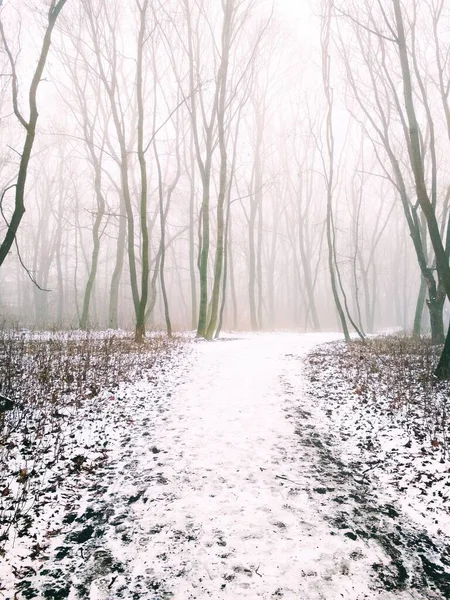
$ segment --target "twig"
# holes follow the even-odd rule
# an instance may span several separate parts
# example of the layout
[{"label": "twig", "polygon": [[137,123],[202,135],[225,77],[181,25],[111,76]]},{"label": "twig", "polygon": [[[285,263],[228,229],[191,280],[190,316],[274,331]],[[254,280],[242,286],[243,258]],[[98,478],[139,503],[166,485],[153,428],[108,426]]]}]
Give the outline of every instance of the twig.
[{"label": "twig", "polygon": [[49,292],[52,290],[48,289],[44,288],[39,285],[29,269],[26,266],[21,256],[17,240],[17,238],[14,238],[14,240],[16,248],[18,258],[21,265],[32,282],[40,291]]},{"label": "twig", "polygon": [[362,476],[364,477],[366,473],[378,466],[379,464],[383,462],[382,460],[378,460],[368,468],[362,472]]},{"label": "twig", "polygon": [[[16,183],[15,183],[8,186],[4,189],[0,198],[0,208],[2,207],[3,203],[4,197],[7,191],[9,191],[11,188],[16,187]],[[9,226],[8,222],[2,210],[1,214],[2,214],[3,219],[4,219],[7,226]]]},{"label": "twig", "polygon": [[276,475],[275,478],[290,482],[296,485],[301,486],[301,484],[292,480],[291,480],[285,476]]}]

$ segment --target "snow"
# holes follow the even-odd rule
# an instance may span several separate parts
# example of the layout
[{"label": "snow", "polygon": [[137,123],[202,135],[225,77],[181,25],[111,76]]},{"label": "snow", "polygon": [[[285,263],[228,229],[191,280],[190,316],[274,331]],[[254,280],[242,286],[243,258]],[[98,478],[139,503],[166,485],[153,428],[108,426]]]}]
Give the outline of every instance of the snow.
[{"label": "snow", "polygon": [[[350,468],[331,457],[341,453],[337,427],[327,421],[326,398],[316,397],[306,375],[305,355],[318,344],[338,338],[338,334],[275,334],[230,335],[212,343],[199,341],[187,343],[167,362],[162,361],[131,383],[123,383],[112,394],[107,389],[78,415],[71,454],[58,469],[65,472],[76,456],[84,457],[82,465],[64,477],[56,491],[49,489],[35,506],[35,520],[28,538],[12,537],[0,569],[0,580],[5,598],[47,598],[112,600],[116,598],[196,600],[212,599],[262,598],[347,600],[444,597],[430,588],[425,594],[410,585],[400,589],[381,584],[391,570],[392,557],[375,536],[363,536],[363,525],[357,525],[357,507],[378,508],[376,491],[360,487]],[[389,528],[392,517],[374,515],[370,526]],[[29,556],[29,547],[37,542],[46,548],[36,559]],[[340,460],[352,459],[352,449],[347,445]],[[403,519],[401,528],[415,531],[416,526]]]},{"label": "snow", "polygon": [[[327,360],[326,369],[319,358],[321,375],[314,377],[314,396],[321,401],[314,405],[316,422],[321,424],[322,430],[338,432],[341,437],[340,450],[341,457],[362,461],[367,464],[367,478],[371,479],[385,499],[397,502],[405,513],[428,530],[439,536],[442,530],[450,532],[450,464],[446,454],[447,440],[442,439],[442,433],[438,433],[435,421],[442,412],[442,407],[448,400],[448,389],[437,387],[427,399],[428,410],[424,413],[415,406],[414,398],[410,398],[407,404],[392,408],[392,398],[398,394],[397,390],[388,390],[381,384],[374,384],[375,394],[371,399],[371,393],[361,394],[352,375],[343,372],[342,361],[339,365]],[[342,354],[345,349],[345,344],[332,344],[327,352],[324,346],[320,352]],[[410,389],[402,391],[406,395],[412,394]],[[420,396],[420,388],[414,393]],[[420,439],[414,434],[420,432]],[[437,442],[434,447],[431,441]]]}]

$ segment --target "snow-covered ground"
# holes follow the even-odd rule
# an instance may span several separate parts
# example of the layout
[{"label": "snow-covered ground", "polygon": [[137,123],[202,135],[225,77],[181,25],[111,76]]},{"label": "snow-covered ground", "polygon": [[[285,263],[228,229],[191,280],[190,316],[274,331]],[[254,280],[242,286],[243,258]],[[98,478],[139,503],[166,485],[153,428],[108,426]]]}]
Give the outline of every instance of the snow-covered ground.
[{"label": "snow-covered ground", "polygon": [[306,335],[281,333],[224,336],[219,342],[191,342],[132,383],[123,384],[112,393],[107,391],[79,413],[71,452],[58,467],[60,471],[33,507],[33,523],[23,537],[12,536],[0,566],[0,593],[5,598],[139,599],[220,600],[281,598],[288,600],[446,598],[448,567],[442,561],[450,540],[413,522],[391,494],[389,501],[356,472],[349,448],[342,456],[339,430],[326,422],[327,397],[314,395],[314,387],[306,376],[305,356],[316,344],[336,339],[336,334]]},{"label": "snow-covered ground", "polygon": [[436,535],[443,531],[450,532],[450,459],[449,452],[450,414],[449,384],[441,382],[426,386],[420,385],[421,371],[413,363],[414,357],[409,357],[407,381],[404,373],[387,376],[381,371],[392,368],[386,361],[386,357],[374,355],[375,373],[364,373],[374,365],[355,366],[355,361],[363,364],[363,358],[358,357],[358,347],[350,348],[344,342],[322,345],[308,357],[311,395],[317,400],[311,407],[323,433],[338,434],[340,438],[340,455],[347,463],[357,461],[364,463],[364,479],[378,487],[379,495],[401,504],[402,511]]}]

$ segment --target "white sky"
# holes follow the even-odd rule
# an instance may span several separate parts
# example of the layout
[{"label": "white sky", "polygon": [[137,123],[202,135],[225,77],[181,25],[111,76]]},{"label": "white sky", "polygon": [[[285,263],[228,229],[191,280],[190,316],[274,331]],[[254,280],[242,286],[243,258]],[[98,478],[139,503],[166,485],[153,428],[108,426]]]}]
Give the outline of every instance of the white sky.
[{"label": "white sky", "polygon": [[275,3],[287,16],[293,17],[303,17],[311,15],[311,8],[309,0],[276,0]]},{"label": "white sky", "polygon": [[318,34],[318,26],[319,22],[317,14],[318,13],[317,0],[275,0],[274,3],[278,11],[285,20],[287,25],[296,32],[300,40],[308,40],[314,43],[314,40]]}]

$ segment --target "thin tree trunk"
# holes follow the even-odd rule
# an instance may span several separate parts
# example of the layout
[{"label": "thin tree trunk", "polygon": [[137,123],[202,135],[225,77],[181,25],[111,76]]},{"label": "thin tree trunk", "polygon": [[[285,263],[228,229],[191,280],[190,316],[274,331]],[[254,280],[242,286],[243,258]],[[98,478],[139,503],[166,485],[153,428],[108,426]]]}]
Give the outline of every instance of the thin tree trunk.
[{"label": "thin tree trunk", "polygon": [[48,23],[45,33],[37,65],[33,75],[28,96],[29,102],[29,118],[27,122],[20,112],[18,105],[18,81],[16,71],[16,64],[6,39],[2,22],[0,19],[0,34],[12,71],[12,96],[14,113],[26,132],[23,149],[20,158],[17,179],[15,186],[15,200],[13,213],[7,227],[6,233],[0,247],[0,266],[3,264],[16,238],[17,232],[25,211],[25,189],[28,169],[35,138],[38,119],[37,94],[39,85],[42,79],[43,74],[51,44],[52,33],[59,15],[67,0],[61,0],[52,5],[48,14]]},{"label": "thin tree trunk", "polygon": [[328,248],[328,265],[331,283],[332,293],[335,305],[344,335],[346,341],[350,341],[350,336],[344,311],[339,296],[336,278],[335,267],[335,246],[333,216],[334,161],[334,140],[332,120],[333,108],[332,91],[330,85],[330,63],[329,48],[332,4],[327,3],[325,16],[322,25],[322,73],[323,85],[327,103],[326,126],[326,138],[327,158],[322,157],[326,171],[325,175],[326,183],[327,204],[326,221],[326,229]]},{"label": "thin tree trunk", "polygon": [[117,242],[117,246],[114,270],[112,275],[109,296],[109,328],[114,329],[118,329],[119,325],[119,287],[122,275],[124,262],[126,238],[126,218],[123,213],[125,210],[122,194],[120,194],[119,223],[119,228]]},{"label": "thin tree trunk", "polygon": [[218,76],[219,93],[217,107],[217,116],[220,158],[220,171],[219,190],[217,208],[217,237],[215,259],[213,287],[211,301],[211,314],[205,337],[210,340],[214,337],[219,311],[220,288],[223,266],[225,228],[224,209],[227,186],[227,168],[228,164],[225,129],[225,114],[227,94],[227,86],[231,28],[231,22],[233,10],[233,0],[226,0],[223,4],[224,13],[222,35],[222,56]]},{"label": "thin tree trunk", "polygon": [[195,204],[195,185],[194,150],[191,138],[190,157],[190,172],[189,176],[190,180],[189,216],[189,270],[190,278],[191,300],[191,325],[192,329],[195,329],[197,321],[197,288],[195,264],[195,237],[194,226],[195,222],[194,218]]},{"label": "thin tree trunk", "polygon": [[97,210],[92,231],[93,242],[93,246],[91,262],[88,279],[86,284],[84,296],[82,312],[79,325],[81,330],[86,330],[89,326],[89,310],[92,292],[97,273],[100,248],[100,228],[104,217],[105,209],[105,201],[102,190],[101,183],[101,165],[98,159],[95,155],[93,148],[91,148],[91,156],[93,163],[95,173],[94,178],[94,186],[97,202]]},{"label": "thin tree trunk", "polygon": [[137,46],[136,91],[138,116],[137,131],[137,153],[140,170],[140,205],[139,212],[141,235],[141,291],[136,313],[136,329],[135,338],[137,342],[141,342],[145,336],[145,316],[148,298],[149,270],[149,238],[147,210],[147,202],[148,196],[147,169],[144,146],[144,104],[143,81],[143,54],[146,35],[148,0],[144,0],[142,5],[137,1],[140,19]]}]

